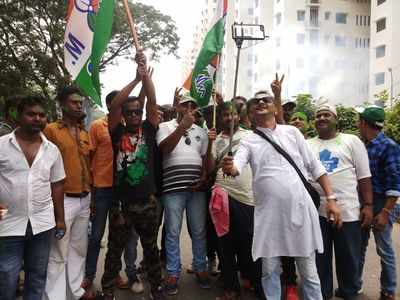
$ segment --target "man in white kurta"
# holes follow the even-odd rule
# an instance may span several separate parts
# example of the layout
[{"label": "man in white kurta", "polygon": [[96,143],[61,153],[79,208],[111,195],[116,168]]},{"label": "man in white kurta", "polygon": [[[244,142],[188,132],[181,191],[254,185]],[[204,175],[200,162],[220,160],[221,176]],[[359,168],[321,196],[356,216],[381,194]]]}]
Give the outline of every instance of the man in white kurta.
[{"label": "man in white kurta", "polygon": [[[284,157],[275,150],[271,144],[255,133],[252,133],[242,139],[238,150],[233,160],[230,156],[224,159],[224,172],[233,176],[239,175],[246,163],[250,163],[253,174],[253,188],[255,199],[255,225],[252,252],[254,260],[262,258],[263,269],[262,280],[264,291],[268,300],[277,300],[281,298],[280,275],[280,256],[294,257],[303,283],[304,300],[317,300],[322,299],[320,284],[315,263],[315,251],[323,252],[323,246],[318,214],[312,200],[295,170]],[[314,180],[320,183],[328,199],[332,199],[327,208],[327,212],[331,217],[335,225],[340,226],[340,214],[335,203],[333,193],[326,175],[326,170],[309,149],[300,131],[293,126],[277,125],[275,121],[275,106],[272,99],[261,96],[251,99],[248,104],[248,110],[258,129],[267,135],[284,149],[292,158],[304,174],[310,174]]]}]

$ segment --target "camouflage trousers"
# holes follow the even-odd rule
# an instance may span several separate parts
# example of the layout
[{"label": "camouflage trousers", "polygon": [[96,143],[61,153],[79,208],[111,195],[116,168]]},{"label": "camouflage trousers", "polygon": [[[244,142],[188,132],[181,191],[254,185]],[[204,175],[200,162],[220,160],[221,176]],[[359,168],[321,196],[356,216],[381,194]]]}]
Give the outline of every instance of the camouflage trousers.
[{"label": "camouflage trousers", "polygon": [[105,262],[105,270],[102,279],[102,288],[104,294],[113,294],[115,287],[114,280],[118,275],[122,267],[121,258],[122,253],[134,227],[140,239],[143,250],[144,262],[146,269],[149,282],[152,290],[161,285],[161,267],[157,243],[158,227],[158,215],[159,211],[157,207],[157,200],[152,194],[148,199],[142,200],[136,200],[131,203],[125,205],[122,210],[122,214],[124,222],[121,225],[121,219],[115,214],[110,213],[109,226],[108,249]]}]

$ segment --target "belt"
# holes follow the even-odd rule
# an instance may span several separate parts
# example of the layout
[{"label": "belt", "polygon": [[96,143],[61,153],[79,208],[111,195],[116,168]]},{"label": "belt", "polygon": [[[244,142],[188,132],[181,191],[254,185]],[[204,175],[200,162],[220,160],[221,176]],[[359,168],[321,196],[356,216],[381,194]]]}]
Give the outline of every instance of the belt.
[{"label": "belt", "polygon": [[89,193],[90,192],[85,192],[87,191],[80,193],[68,193],[64,194],[68,197],[77,198],[82,198],[86,197]]}]

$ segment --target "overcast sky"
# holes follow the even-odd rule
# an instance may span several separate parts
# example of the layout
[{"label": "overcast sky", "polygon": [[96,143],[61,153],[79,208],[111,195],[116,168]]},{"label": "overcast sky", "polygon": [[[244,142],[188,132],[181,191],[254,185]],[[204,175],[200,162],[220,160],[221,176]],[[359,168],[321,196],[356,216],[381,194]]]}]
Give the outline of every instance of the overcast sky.
[{"label": "overcast sky", "polygon": [[[154,6],[159,11],[172,17],[176,24],[178,32],[177,33],[180,38],[178,54],[182,59],[185,53],[192,45],[195,28],[201,17],[201,7],[204,1],[198,0],[167,0],[142,0],[140,1],[134,1]],[[172,99],[175,87],[182,85],[182,63],[181,59],[177,59],[173,56],[163,56],[158,63],[150,61],[149,64],[155,68],[153,78],[156,88],[158,103],[163,104],[172,103]],[[133,77],[135,73],[135,67],[133,62],[126,60],[122,60],[118,66],[109,66],[105,72],[101,75],[101,81],[104,86],[102,93],[103,100],[110,91],[123,88]]]}]

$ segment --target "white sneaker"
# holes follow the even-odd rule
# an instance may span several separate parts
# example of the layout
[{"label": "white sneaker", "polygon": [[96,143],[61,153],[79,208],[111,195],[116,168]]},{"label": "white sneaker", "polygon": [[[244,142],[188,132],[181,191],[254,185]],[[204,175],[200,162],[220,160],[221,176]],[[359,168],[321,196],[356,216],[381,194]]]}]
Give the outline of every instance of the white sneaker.
[{"label": "white sneaker", "polygon": [[130,288],[133,293],[138,294],[143,293],[144,291],[144,286],[141,280],[139,279],[136,281],[134,281]]}]

